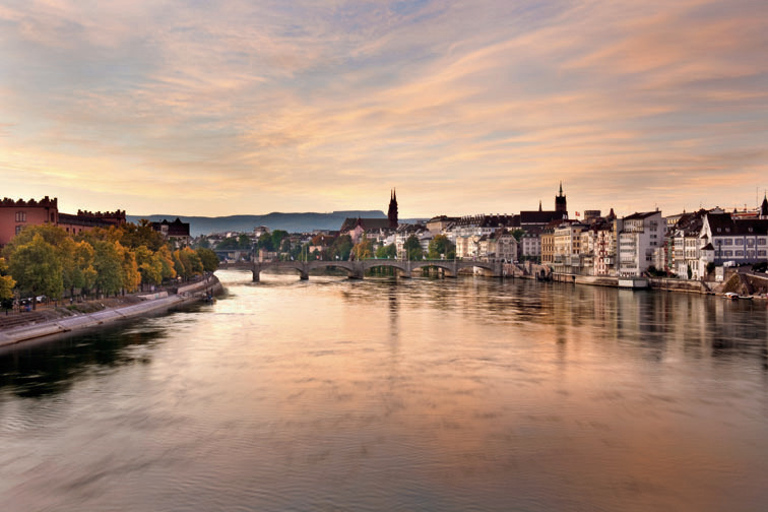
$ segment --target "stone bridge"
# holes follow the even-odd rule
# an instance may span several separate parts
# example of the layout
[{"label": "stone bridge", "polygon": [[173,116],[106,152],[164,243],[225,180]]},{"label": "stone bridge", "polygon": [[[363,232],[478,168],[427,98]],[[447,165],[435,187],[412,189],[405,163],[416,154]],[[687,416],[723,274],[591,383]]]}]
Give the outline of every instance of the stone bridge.
[{"label": "stone bridge", "polygon": [[374,268],[393,268],[398,270],[401,277],[410,278],[414,270],[427,267],[442,269],[448,277],[456,277],[460,271],[464,269],[479,268],[488,271],[492,277],[503,277],[503,266],[501,262],[491,262],[460,260],[420,260],[416,261],[383,259],[366,259],[354,261],[286,261],[252,262],[248,261],[232,263],[223,263],[219,264],[219,269],[229,269],[250,270],[253,275],[253,281],[258,282],[262,271],[276,270],[280,271],[293,270],[298,272],[302,280],[308,279],[310,271],[326,268],[333,268],[346,270],[351,279],[362,279],[367,271]]}]

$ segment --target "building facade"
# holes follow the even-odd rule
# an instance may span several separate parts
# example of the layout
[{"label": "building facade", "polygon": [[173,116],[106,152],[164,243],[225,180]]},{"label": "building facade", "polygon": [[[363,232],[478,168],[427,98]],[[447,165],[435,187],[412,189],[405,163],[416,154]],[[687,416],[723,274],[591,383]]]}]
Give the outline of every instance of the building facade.
[{"label": "building facade", "polygon": [[126,214],[124,210],[117,210],[113,212],[92,212],[79,210],[76,215],[58,212],[58,199],[46,196],[41,200],[31,199],[27,201],[5,198],[0,203],[0,247],[4,246],[27,226],[48,225],[59,227],[71,235],[76,235],[84,231],[88,231],[98,227],[105,228],[112,226],[119,226],[126,223]]},{"label": "building facade", "polygon": [[665,226],[660,211],[637,213],[623,218],[619,221],[618,232],[618,273],[620,277],[640,277],[654,262],[654,251],[663,245]]}]

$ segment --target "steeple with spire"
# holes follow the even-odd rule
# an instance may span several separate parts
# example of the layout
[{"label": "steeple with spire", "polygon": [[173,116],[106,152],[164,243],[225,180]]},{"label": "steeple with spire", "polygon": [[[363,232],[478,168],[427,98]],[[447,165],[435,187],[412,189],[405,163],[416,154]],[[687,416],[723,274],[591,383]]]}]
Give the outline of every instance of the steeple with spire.
[{"label": "steeple with spire", "polygon": [[555,199],[555,211],[563,215],[562,219],[567,219],[568,215],[566,197],[563,193],[562,181],[560,182],[559,195]]},{"label": "steeple with spire", "polygon": [[760,218],[763,219],[768,219],[768,195],[764,194],[764,199],[761,205],[760,212]]},{"label": "steeple with spire", "polygon": [[398,208],[396,194],[396,189],[392,189],[391,193],[391,197],[388,209],[388,213],[387,215],[389,222],[389,227],[392,229],[397,229],[398,225]]}]

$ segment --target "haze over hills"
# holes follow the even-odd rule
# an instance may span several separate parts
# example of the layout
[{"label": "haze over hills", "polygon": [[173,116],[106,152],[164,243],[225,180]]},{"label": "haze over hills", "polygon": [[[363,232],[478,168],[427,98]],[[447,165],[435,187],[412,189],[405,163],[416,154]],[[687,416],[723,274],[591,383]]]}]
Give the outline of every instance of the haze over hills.
[{"label": "haze over hills", "polygon": [[265,226],[272,230],[284,230],[290,233],[299,232],[311,232],[315,230],[339,230],[346,218],[386,218],[385,212],[374,210],[337,211],[326,213],[307,212],[303,213],[289,213],[275,212],[264,215],[239,215],[220,217],[186,216],[152,214],[148,216],[132,215],[126,215],[126,221],[136,223],[141,219],[147,219],[154,222],[159,222],[163,220],[174,221],[177,217],[183,222],[190,223],[190,234],[194,237],[204,234],[218,233],[227,231],[244,232],[249,232],[258,226]]}]

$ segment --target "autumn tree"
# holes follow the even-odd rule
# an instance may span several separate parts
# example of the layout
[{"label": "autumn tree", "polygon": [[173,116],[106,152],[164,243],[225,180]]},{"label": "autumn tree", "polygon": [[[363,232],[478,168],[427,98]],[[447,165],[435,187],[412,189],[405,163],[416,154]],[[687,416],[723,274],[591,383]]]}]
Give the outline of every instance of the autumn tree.
[{"label": "autumn tree", "polygon": [[196,275],[202,274],[203,270],[203,264],[197,253],[193,250],[187,247],[172,252],[177,275],[181,276],[183,279],[187,280]]},{"label": "autumn tree", "polygon": [[171,251],[168,246],[164,246],[154,253],[153,258],[159,262],[162,268],[162,280],[164,281],[176,278],[177,276],[174,264],[174,259]]},{"label": "autumn tree", "polygon": [[359,242],[353,247],[352,252],[354,254],[354,258],[358,260],[369,258],[373,257],[373,246],[371,240],[367,239],[364,235]]},{"label": "autumn tree", "polygon": [[124,247],[117,241],[116,246],[121,262],[121,271],[122,287],[123,291],[132,292],[136,291],[139,287],[141,282],[141,274],[140,274],[136,258],[136,254],[128,248]]},{"label": "autumn tree", "polygon": [[8,268],[6,260],[0,257],[0,303],[6,311],[12,308],[13,304],[13,291],[16,284],[15,280],[8,273]]}]

